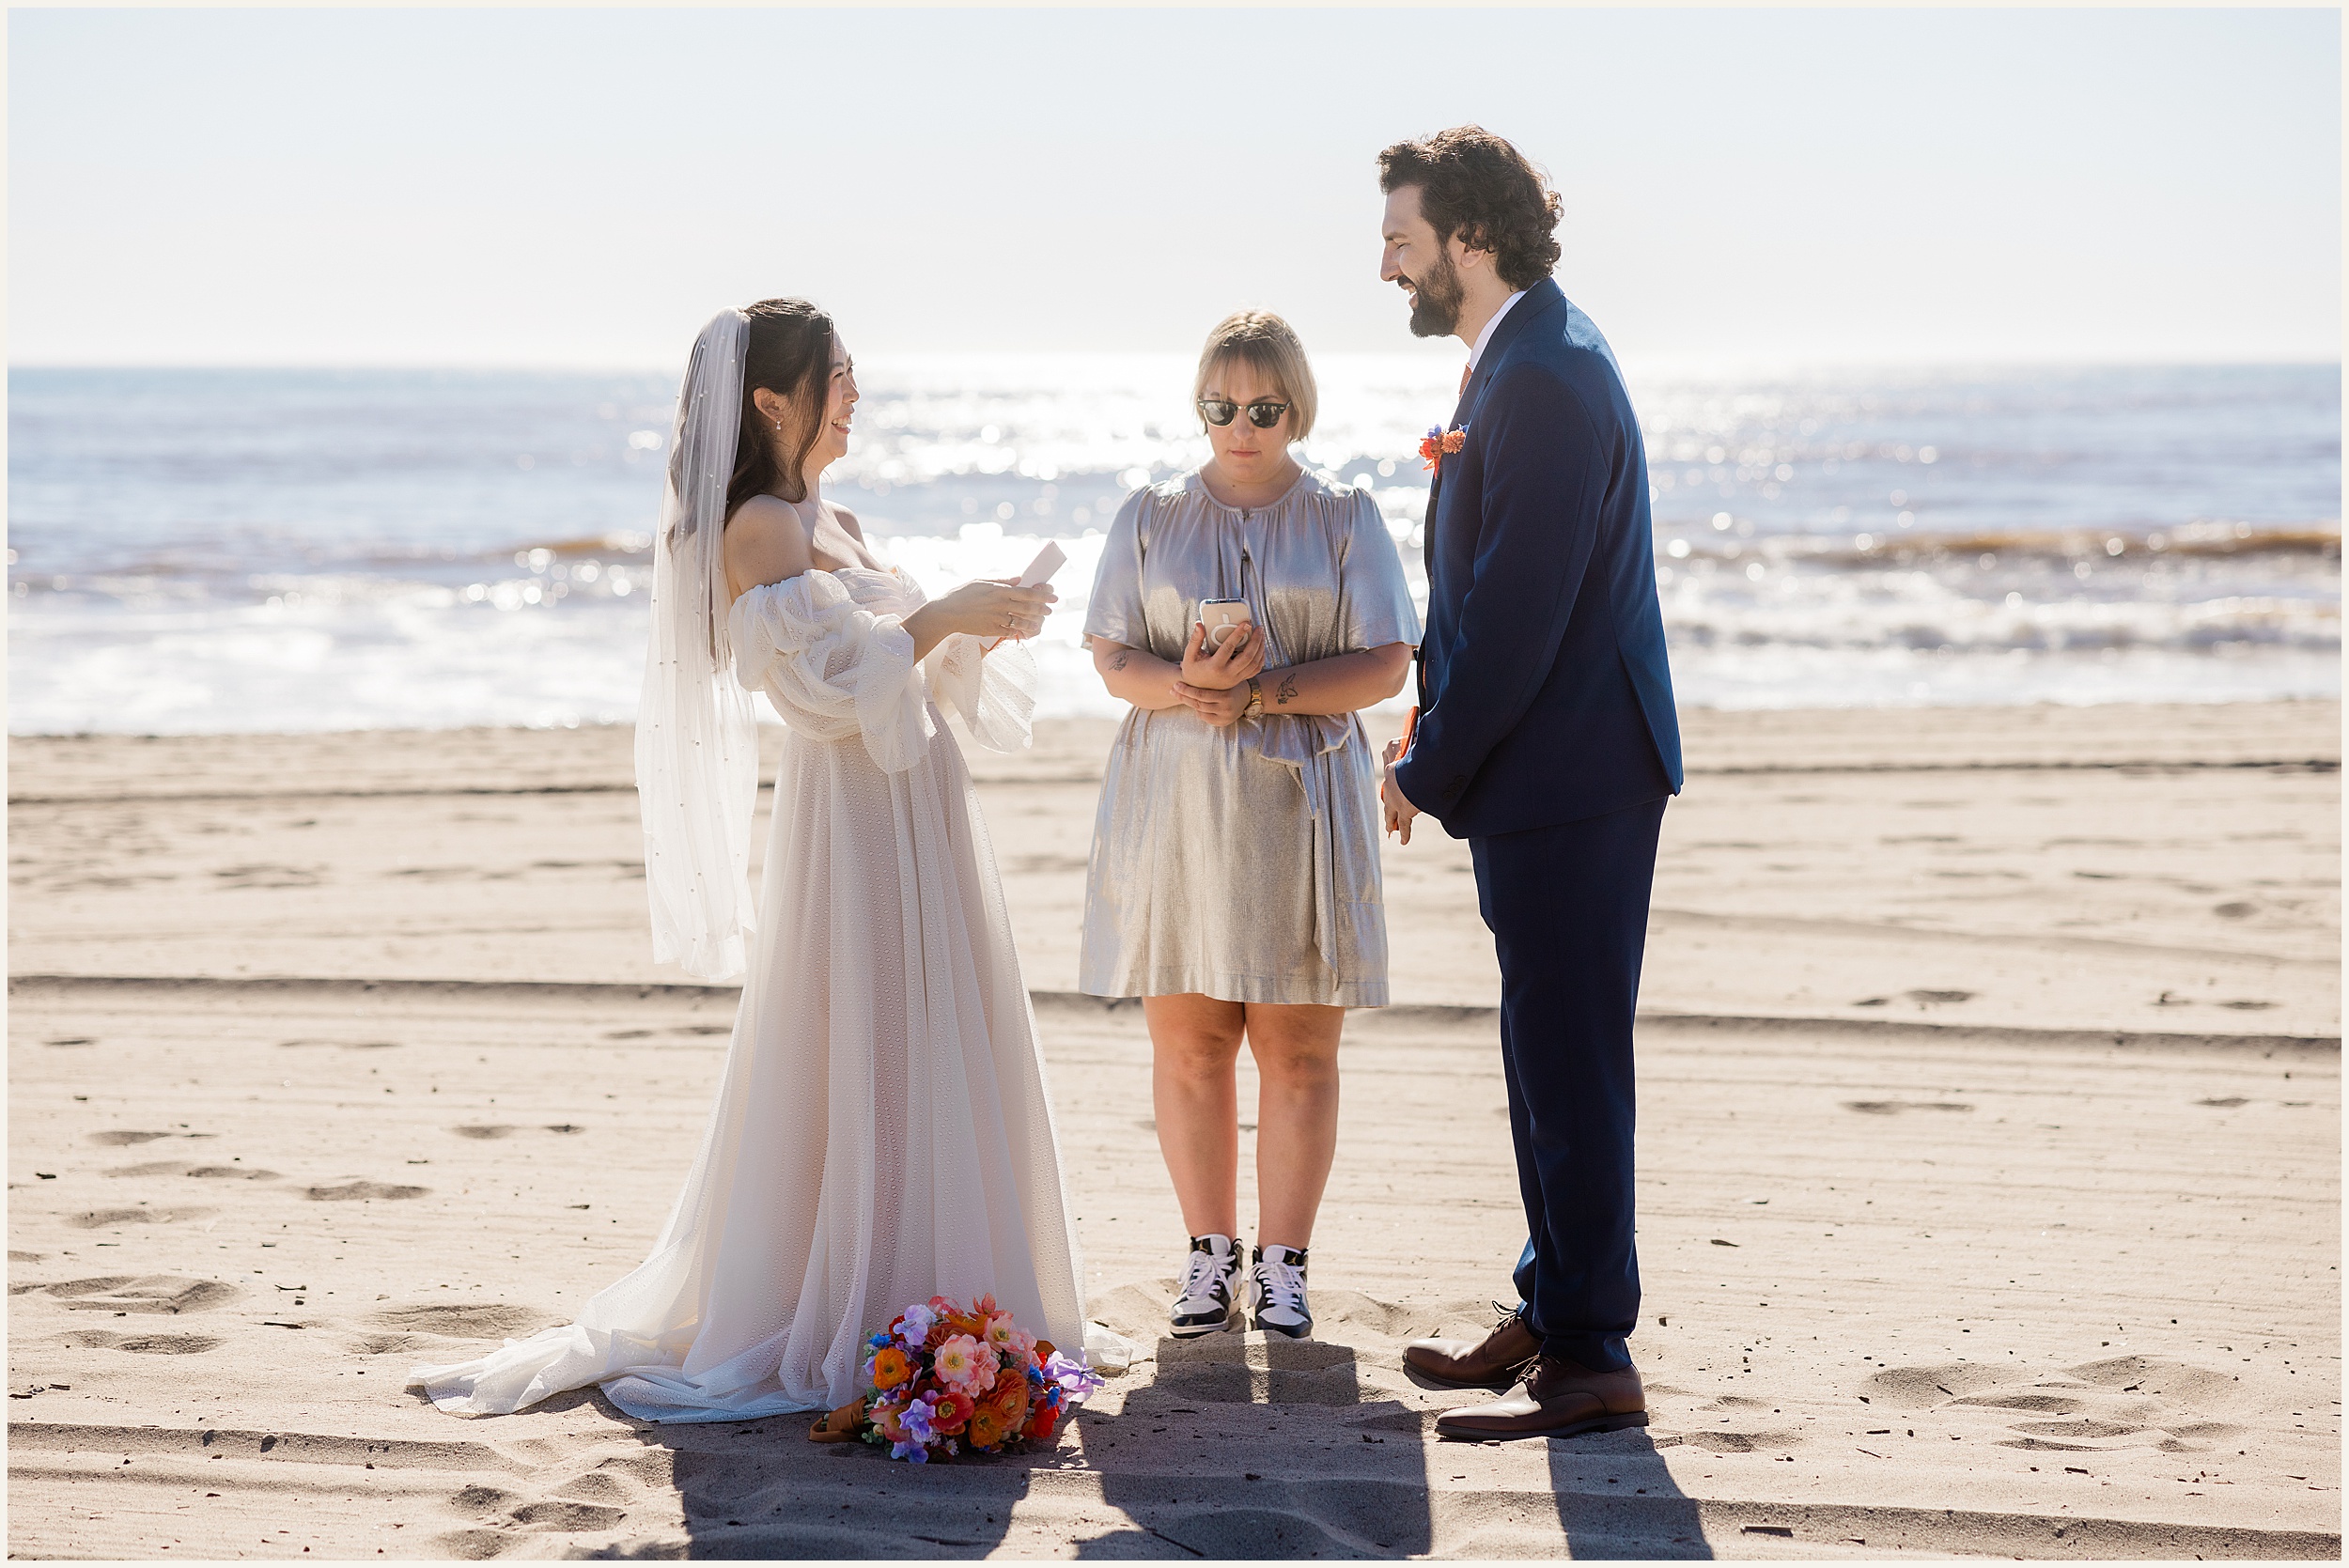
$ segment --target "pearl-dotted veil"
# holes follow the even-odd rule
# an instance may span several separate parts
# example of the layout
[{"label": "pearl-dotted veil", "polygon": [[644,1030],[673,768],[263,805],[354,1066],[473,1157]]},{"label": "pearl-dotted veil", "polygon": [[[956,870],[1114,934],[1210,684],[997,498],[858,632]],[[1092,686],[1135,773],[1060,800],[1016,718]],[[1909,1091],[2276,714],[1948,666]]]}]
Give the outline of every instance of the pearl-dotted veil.
[{"label": "pearl-dotted veil", "polygon": [[708,979],[731,979],[746,968],[744,934],[755,928],[748,875],[751,827],[757,785],[757,736],[751,697],[732,670],[723,547],[726,500],[739,438],[748,317],[729,308],[713,317],[697,337],[680,391],[655,553],[648,648],[634,739],[655,959]]}]

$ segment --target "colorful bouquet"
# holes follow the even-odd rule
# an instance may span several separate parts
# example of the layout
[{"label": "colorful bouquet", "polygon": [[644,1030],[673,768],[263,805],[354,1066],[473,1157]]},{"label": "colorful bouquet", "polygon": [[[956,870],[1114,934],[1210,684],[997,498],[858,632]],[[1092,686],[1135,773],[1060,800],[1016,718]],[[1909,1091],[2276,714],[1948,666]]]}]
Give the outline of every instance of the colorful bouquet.
[{"label": "colorful bouquet", "polygon": [[917,1463],[967,1451],[992,1453],[1019,1443],[1050,1441],[1071,1408],[1103,1384],[1084,1363],[1029,1335],[988,1295],[961,1307],[940,1296],[907,1308],[887,1328],[870,1336],[863,1374],[869,1391],[859,1405],[835,1414],[825,1425],[878,1445],[888,1444],[892,1457]]}]

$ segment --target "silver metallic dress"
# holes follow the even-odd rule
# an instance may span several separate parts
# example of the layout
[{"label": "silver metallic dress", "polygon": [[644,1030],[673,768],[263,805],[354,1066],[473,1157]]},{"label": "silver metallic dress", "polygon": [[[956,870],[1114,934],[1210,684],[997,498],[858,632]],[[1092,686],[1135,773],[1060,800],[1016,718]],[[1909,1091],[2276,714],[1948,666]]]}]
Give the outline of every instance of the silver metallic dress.
[{"label": "silver metallic dress", "polygon": [[1128,712],[1107,762],[1090,859],[1079,986],[1088,994],[1121,997],[1195,993],[1243,1002],[1380,1006],[1388,1002],[1387,951],[1381,895],[1377,760],[1357,715],[1282,715],[1275,702],[1281,668],[1397,643],[1416,644],[1422,633],[1396,548],[1372,498],[1323,474],[1305,473],[1278,501],[1237,510],[1217,502],[1195,473],[1134,492],[1112,524],[1088,609],[1084,633],[1179,663],[1201,598],[1243,598],[1268,638],[1263,683],[1268,713],[1216,728],[1185,706]]}]

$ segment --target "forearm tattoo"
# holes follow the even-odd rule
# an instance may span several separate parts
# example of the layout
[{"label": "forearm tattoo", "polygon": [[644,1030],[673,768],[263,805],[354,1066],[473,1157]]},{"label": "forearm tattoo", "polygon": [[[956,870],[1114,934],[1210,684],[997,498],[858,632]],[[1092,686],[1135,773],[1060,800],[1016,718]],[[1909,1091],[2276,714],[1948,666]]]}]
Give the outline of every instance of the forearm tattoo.
[{"label": "forearm tattoo", "polygon": [[1283,676],[1276,690],[1275,701],[1277,705],[1285,706],[1298,695],[1298,683],[1297,678],[1293,674]]}]

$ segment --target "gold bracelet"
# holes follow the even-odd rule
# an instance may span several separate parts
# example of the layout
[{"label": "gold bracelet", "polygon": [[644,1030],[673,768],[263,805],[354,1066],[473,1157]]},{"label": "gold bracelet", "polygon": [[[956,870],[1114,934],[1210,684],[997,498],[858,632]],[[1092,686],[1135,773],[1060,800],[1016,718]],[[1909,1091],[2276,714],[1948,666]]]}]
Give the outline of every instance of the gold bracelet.
[{"label": "gold bracelet", "polygon": [[1259,677],[1252,676],[1247,680],[1251,692],[1250,700],[1243,710],[1242,717],[1261,715],[1264,709],[1262,691]]}]

